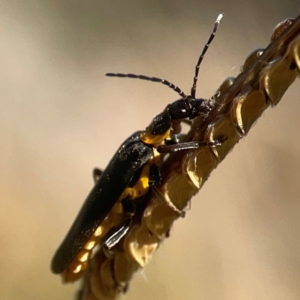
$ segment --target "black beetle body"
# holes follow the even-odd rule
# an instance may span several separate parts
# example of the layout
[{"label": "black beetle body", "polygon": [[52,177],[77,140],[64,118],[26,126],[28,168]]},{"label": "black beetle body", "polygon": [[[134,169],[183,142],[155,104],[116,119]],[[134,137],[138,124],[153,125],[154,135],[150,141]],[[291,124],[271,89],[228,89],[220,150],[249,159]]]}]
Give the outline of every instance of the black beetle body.
[{"label": "black beetle body", "polygon": [[[221,144],[223,140],[208,142],[199,142],[195,141],[183,143],[179,143],[176,135],[180,132],[180,122],[185,119],[193,119],[201,115],[205,118],[213,107],[213,101],[195,98],[196,86],[200,64],[214,36],[223,15],[219,15],[215,23],[214,29],[199,58],[196,68],[193,85],[191,91],[191,96],[186,96],[183,91],[168,81],[163,79],[141,75],[108,73],[107,76],[136,78],[146,80],[163,83],[178,93],[182,98],[168,105],[164,111],[156,116],[145,130],[136,132],[124,141],[96,182],[93,188],[87,197],[79,213],[65,238],[55,254],[51,266],[53,273],[62,274],[64,281],[73,281],[82,276],[87,266],[88,260],[95,245],[100,244],[105,249],[111,250],[126,234],[129,229],[136,210],[135,200],[146,194],[151,186],[155,187],[160,181],[159,166],[163,157],[163,153],[167,153],[208,146],[216,146]],[[179,210],[171,203],[165,200],[166,204],[174,211],[182,216],[183,212]]]}]

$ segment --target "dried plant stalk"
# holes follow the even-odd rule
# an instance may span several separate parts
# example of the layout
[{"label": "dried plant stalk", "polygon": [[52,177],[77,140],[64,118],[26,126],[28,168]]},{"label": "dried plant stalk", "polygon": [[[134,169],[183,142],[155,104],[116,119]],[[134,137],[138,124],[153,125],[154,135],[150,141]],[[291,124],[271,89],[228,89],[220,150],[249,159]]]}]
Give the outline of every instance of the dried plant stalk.
[{"label": "dried plant stalk", "polygon": [[[275,28],[269,46],[265,49],[256,50],[250,54],[244,63],[240,74],[235,78],[227,78],[218,89],[219,93],[216,101],[221,105],[216,105],[205,121],[196,118],[186,140],[211,141],[226,137],[226,141],[222,145],[212,148],[207,147],[176,154],[164,163],[164,181],[159,189],[166,199],[172,202],[178,209],[184,209],[192,198],[201,188],[211,173],[241,139],[248,133],[252,126],[268,107],[277,105],[285,92],[300,74],[300,15],[295,19],[289,19],[282,22]],[[126,291],[133,274],[145,266],[154,252],[168,234],[173,223],[179,216],[162,201],[158,200],[153,193],[146,207],[140,214],[126,236],[117,247],[111,258],[107,257],[100,248],[89,262],[89,269],[83,280],[81,290],[76,297],[81,300],[91,300],[116,299],[119,294]]]}]

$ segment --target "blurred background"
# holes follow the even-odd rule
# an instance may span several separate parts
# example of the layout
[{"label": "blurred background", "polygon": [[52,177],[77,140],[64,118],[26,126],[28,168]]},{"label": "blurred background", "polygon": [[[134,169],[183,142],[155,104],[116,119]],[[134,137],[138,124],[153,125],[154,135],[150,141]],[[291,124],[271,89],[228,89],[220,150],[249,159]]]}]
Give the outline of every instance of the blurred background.
[{"label": "blurred background", "polygon": [[[295,17],[300,13],[298,1],[243,0],[239,1],[167,0],[92,0],[80,1],[54,0],[44,1],[0,0],[0,154],[0,242],[1,248],[0,299],[73,299],[78,284],[62,285],[59,277],[51,274],[49,266],[52,255],[62,240],[93,184],[92,169],[96,166],[104,168],[122,141],[137,129],[142,129],[169,103],[179,98],[176,94],[162,85],[137,80],[108,78],[103,75],[107,72],[129,72],[166,78],[178,85],[188,93],[191,86],[195,63],[211,31],[218,13],[225,12],[225,17],[202,65],[198,87],[198,97],[209,98],[227,76],[236,76],[247,55],[256,48],[268,45],[274,26],[288,17]],[[204,299],[209,300],[300,299],[300,200],[300,141],[299,134],[300,88],[297,80],[276,108],[267,110],[250,133],[234,150],[212,175],[200,193],[193,200],[186,218],[178,221],[173,228],[170,239],[166,240],[143,272],[136,275],[124,299]]]}]

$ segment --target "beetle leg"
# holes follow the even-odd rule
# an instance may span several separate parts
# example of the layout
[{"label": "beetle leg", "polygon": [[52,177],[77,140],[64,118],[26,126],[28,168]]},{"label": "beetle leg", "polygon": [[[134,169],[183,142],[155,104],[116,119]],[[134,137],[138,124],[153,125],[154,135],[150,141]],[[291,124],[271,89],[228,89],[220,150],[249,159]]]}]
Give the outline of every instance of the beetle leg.
[{"label": "beetle leg", "polygon": [[100,179],[101,175],[103,172],[102,170],[98,168],[94,168],[93,170],[93,174],[92,174],[94,181],[95,185],[99,179]]},{"label": "beetle leg", "polygon": [[111,235],[105,242],[103,246],[103,249],[105,253],[107,256],[111,256],[111,254],[109,251],[117,244],[118,244],[121,239],[125,236],[129,229],[132,222],[132,217],[127,217],[120,228]]},{"label": "beetle leg", "polygon": [[156,184],[160,184],[162,179],[160,171],[157,165],[153,164],[153,166],[152,164],[150,168],[149,181],[149,186],[151,187],[155,185]]},{"label": "beetle leg", "polygon": [[184,142],[176,144],[170,145],[161,145],[156,148],[159,153],[169,153],[181,151],[185,150],[196,149],[203,147],[214,147],[222,145],[222,144],[226,139],[227,141],[227,137],[221,137],[223,138],[217,140],[211,141],[204,141],[200,142],[196,141]]},{"label": "beetle leg", "polygon": [[106,256],[109,257],[113,255],[110,251],[115,245],[119,243],[120,240],[125,236],[128,231],[130,227],[137,208],[135,203],[132,198],[129,196],[122,199],[122,204],[124,212],[125,217],[124,218],[123,224],[104,242],[103,246],[103,250]]},{"label": "beetle leg", "polygon": [[179,143],[179,139],[178,139],[177,135],[173,135],[175,136],[171,139],[168,139],[164,140],[164,143],[167,145],[172,145],[177,144]]},{"label": "beetle leg", "polygon": [[126,217],[131,217],[131,218],[135,215],[137,208],[136,204],[131,196],[128,196],[123,199],[122,200],[122,204],[124,213]]}]

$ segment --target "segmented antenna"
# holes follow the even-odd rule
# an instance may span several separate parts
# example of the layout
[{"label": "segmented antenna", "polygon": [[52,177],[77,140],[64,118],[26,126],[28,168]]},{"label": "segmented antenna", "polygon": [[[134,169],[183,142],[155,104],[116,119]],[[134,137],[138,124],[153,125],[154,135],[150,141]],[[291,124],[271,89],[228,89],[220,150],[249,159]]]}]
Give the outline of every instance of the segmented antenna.
[{"label": "segmented antenna", "polygon": [[150,77],[143,75],[130,74],[116,73],[106,73],[106,76],[113,77],[119,77],[123,78],[128,77],[126,78],[140,79],[154,82],[158,82],[163,84],[167,86],[176,92],[185,100],[187,97],[187,96],[180,88],[176,86],[172,83],[165,79],[163,79],[155,77]]},{"label": "segmented antenna", "polygon": [[[163,84],[167,86],[179,94],[182,98],[188,102],[189,102],[188,97],[181,89],[170,82],[168,80],[155,77],[151,77],[143,75],[130,74],[116,73],[106,73],[106,76],[113,77],[129,78],[147,80],[147,81],[158,82]],[[198,75],[201,63],[203,60],[204,56],[207,51],[209,47],[209,46],[214,38],[221,20],[223,18],[223,14],[219,14],[215,22],[213,30],[205,46],[204,47],[196,65],[195,70],[195,75],[193,80],[193,84],[191,90],[191,98],[195,100],[196,92],[196,86],[198,78]]]},{"label": "segmented antenna", "polygon": [[195,69],[195,75],[193,80],[193,84],[191,90],[191,96],[194,100],[196,96],[196,86],[198,78],[198,74],[200,69],[201,62],[202,62],[206,52],[207,52],[208,48],[215,36],[220,22],[224,15],[222,13],[220,14],[219,14],[214,24],[214,27],[212,32],[207,42],[202,51],[201,55],[200,55],[197,63]]}]

